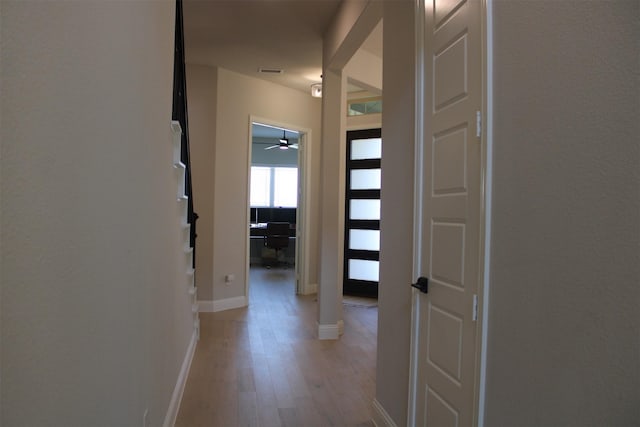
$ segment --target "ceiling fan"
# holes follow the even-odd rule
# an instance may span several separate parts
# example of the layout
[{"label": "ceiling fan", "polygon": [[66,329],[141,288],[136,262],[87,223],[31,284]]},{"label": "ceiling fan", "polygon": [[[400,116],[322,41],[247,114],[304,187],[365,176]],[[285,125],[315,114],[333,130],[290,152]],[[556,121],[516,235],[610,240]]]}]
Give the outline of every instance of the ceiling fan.
[{"label": "ceiling fan", "polygon": [[290,144],[288,138],[286,138],[286,131],[283,130],[283,137],[279,139],[279,144],[273,145],[265,148],[265,150],[273,149],[274,148],[278,148],[284,150],[286,150],[290,148],[297,149],[298,149],[298,144]]}]

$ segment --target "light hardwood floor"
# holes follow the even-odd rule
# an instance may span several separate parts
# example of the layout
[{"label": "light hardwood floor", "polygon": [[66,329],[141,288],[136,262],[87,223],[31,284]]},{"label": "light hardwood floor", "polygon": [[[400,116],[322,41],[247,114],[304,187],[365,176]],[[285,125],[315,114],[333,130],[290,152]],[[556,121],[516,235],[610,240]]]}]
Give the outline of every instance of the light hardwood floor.
[{"label": "light hardwood floor", "polygon": [[315,296],[295,296],[294,291],[294,271],[290,269],[276,269],[252,268],[250,276],[250,307],[215,313],[201,313],[201,337],[196,350],[175,427],[296,426],[371,426],[371,404],[374,398],[376,353],[377,308],[344,305],[343,310],[345,325],[344,335],[337,341],[320,341],[316,339],[317,302]]}]

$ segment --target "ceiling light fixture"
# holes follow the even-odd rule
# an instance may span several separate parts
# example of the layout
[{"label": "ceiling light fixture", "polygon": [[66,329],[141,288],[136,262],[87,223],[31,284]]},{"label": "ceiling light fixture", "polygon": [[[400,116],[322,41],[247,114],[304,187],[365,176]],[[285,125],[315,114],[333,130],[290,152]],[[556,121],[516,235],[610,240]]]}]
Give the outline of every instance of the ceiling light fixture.
[{"label": "ceiling light fixture", "polygon": [[316,83],[311,85],[311,96],[317,98],[321,98],[322,96],[322,83]]},{"label": "ceiling light fixture", "polygon": [[286,137],[286,131],[283,130],[283,136],[280,140],[279,138],[279,148],[282,150],[287,150],[289,147],[289,141]]}]

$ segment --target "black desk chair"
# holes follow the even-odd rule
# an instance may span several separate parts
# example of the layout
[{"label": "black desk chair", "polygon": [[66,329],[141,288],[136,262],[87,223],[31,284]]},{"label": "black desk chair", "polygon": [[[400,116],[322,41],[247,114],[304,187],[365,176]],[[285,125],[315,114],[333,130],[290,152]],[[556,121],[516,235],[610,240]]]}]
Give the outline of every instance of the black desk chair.
[{"label": "black desk chair", "polygon": [[275,249],[275,260],[274,265],[278,264],[280,252],[282,249],[286,249],[289,245],[290,226],[288,222],[268,222],[264,241],[264,245],[268,248]]}]

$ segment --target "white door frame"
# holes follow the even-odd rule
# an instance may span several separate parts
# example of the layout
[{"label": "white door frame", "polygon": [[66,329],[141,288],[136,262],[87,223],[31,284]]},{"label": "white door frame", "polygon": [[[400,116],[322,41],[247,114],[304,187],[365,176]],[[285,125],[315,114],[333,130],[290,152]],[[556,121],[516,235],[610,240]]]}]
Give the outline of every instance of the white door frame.
[{"label": "white door frame", "polygon": [[[478,284],[478,322],[477,347],[475,365],[476,378],[475,382],[474,417],[477,426],[482,427],[484,423],[485,390],[486,382],[486,349],[488,326],[489,282],[491,215],[492,153],[492,65],[490,60],[492,56],[492,0],[479,0],[481,4],[482,69],[483,73],[482,85],[481,138],[481,189],[480,236]],[[424,0],[415,0],[415,53],[416,61],[415,76],[416,80],[415,117],[415,179],[414,183],[413,266],[413,276],[416,280],[421,274],[422,247],[420,237],[422,233],[423,174],[430,171],[423,163],[423,147],[424,127],[425,59],[424,55],[425,13]],[[418,290],[412,289],[412,298],[410,366],[409,384],[408,425],[415,426],[416,418],[417,377],[419,356],[418,352],[420,295]]]},{"label": "white door frame", "polygon": [[[299,178],[298,186],[303,189],[299,194],[296,212],[296,241],[295,262],[296,278],[297,282],[296,293],[301,294],[316,293],[316,288],[309,283],[309,257],[310,243],[308,237],[308,232],[310,217],[310,198],[311,190],[310,176],[312,133],[311,129],[297,125],[257,116],[250,115],[248,124],[249,130],[249,145],[247,161],[247,170],[250,175],[251,168],[252,144],[252,123],[259,123],[292,130],[300,133],[298,162]],[[250,231],[247,223],[245,241],[245,248],[246,272],[245,295],[249,298],[250,240]],[[250,178],[247,182],[247,218],[249,218],[250,206]]]}]

